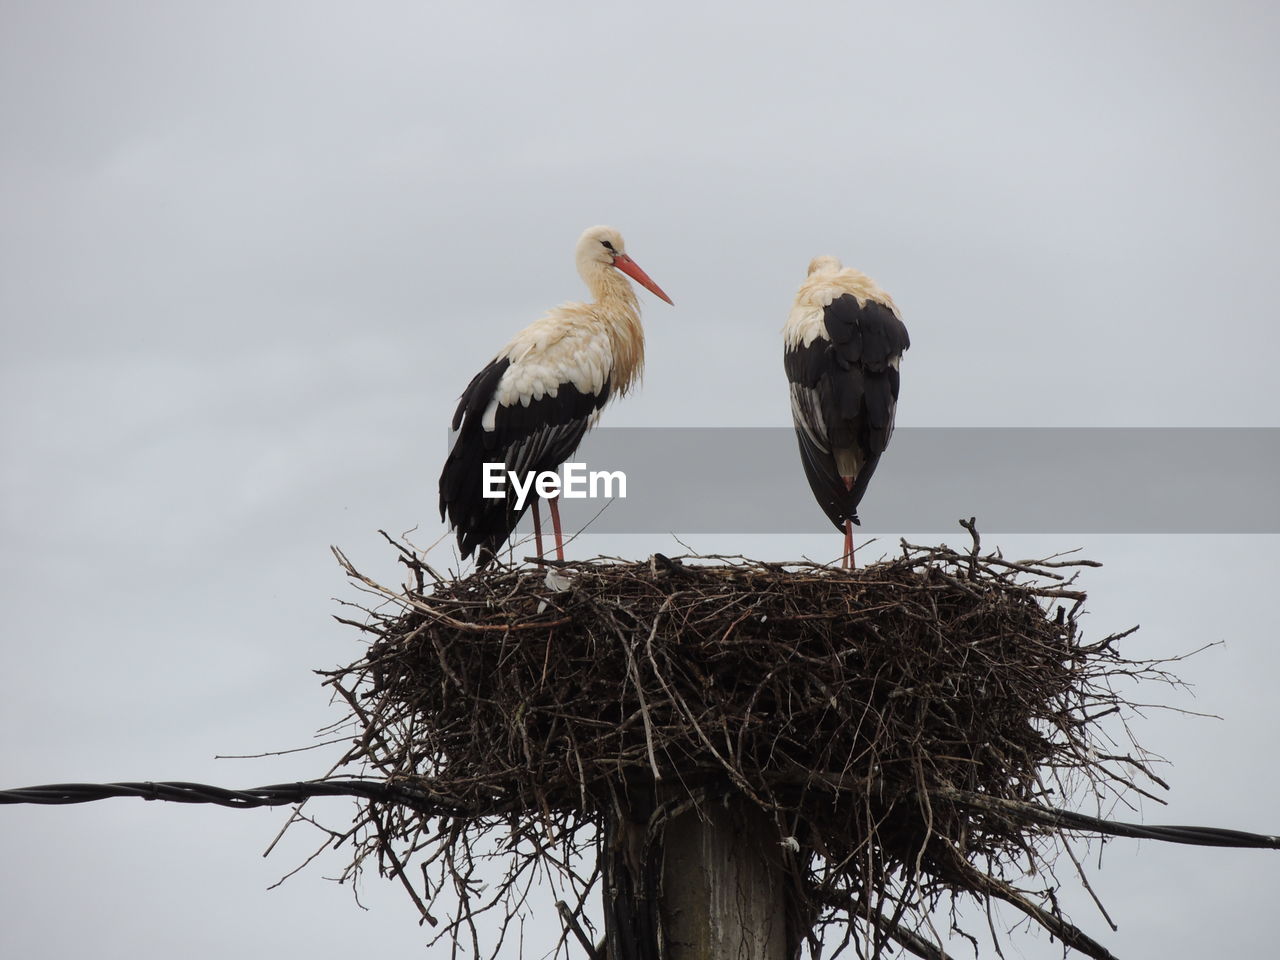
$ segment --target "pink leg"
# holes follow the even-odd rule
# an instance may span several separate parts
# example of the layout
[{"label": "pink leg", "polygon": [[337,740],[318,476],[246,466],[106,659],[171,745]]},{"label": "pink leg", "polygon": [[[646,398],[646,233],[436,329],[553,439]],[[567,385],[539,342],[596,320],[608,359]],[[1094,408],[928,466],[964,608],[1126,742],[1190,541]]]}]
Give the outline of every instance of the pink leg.
[{"label": "pink leg", "polygon": [[532,513],[537,555],[539,559],[543,559],[543,548],[539,507],[539,498],[535,497],[532,504]]},{"label": "pink leg", "polygon": [[548,501],[552,519],[556,550],[556,559],[564,561],[563,542],[560,517],[558,511],[558,496],[552,496]]},{"label": "pink leg", "polygon": [[[842,568],[853,569],[854,565],[854,551],[852,529],[852,521],[846,518],[845,527],[844,554],[842,558]],[[842,477],[847,490],[851,490],[854,482],[854,478],[850,476]]]}]

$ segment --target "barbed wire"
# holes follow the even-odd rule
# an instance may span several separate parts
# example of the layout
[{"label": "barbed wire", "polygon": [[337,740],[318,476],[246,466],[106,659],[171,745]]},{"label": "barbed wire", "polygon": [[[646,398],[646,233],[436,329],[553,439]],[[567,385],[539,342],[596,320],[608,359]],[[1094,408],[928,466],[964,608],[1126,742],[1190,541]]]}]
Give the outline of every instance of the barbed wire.
[{"label": "barbed wire", "polygon": [[[338,779],[294,782],[235,790],[204,784],[177,781],[39,785],[0,791],[0,804],[29,804],[56,805],[83,803],[119,797],[186,803],[208,803],[234,808],[250,808],[296,804],[311,798],[344,796],[390,803],[398,803],[463,817],[469,813],[440,803],[419,787],[376,780]],[[1108,820],[1076,812],[989,797],[960,790],[943,789],[948,798],[1014,820],[1064,828],[1079,832],[1205,846],[1265,849],[1280,849],[1280,836],[1258,834],[1223,828],[1177,825],[1147,825]]]}]

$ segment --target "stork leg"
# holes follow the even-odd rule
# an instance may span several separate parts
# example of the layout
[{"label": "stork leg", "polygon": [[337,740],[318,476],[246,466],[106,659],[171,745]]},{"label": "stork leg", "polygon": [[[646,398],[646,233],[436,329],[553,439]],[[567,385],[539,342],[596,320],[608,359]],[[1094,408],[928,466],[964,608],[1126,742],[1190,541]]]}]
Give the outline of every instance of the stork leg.
[{"label": "stork leg", "polygon": [[539,505],[539,498],[534,496],[532,506],[532,515],[537,555],[539,559],[543,559],[543,547],[540,516]]},{"label": "stork leg", "polygon": [[[841,566],[845,569],[854,569],[854,551],[852,527],[852,519],[848,517],[845,521],[845,530],[844,549]],[[847,491],[851,491],[854,483],[854,477],[844,475],[843,479]]]},{"label": "stork leg", "polygon": [[564,561],[563,542],[560,517],[558,511],[558,494],[549,498],[548,501],[552,520],[556,551],[556,560]]}]

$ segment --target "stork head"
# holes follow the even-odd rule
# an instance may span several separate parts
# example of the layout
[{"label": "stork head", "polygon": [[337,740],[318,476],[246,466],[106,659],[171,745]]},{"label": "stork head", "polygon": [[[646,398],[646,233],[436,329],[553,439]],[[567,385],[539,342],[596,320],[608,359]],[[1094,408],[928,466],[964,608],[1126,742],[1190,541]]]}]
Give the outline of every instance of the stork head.
[{"label": "stork head", "polygon": [[816,273],[822,272],[839,273],[843,268],[842,263],[838,258],[827,255],[823,255],[814,258],[808,266],[807,275],[811,276]]},{"label": "stork head", "polygon": [[616,229],[606,226],[596,226],[585,231],[577,243],[576,260],[580,272],[585,278],[602,269],[617,269],[669,304],[671,300],[626,252],[622,236]]}]

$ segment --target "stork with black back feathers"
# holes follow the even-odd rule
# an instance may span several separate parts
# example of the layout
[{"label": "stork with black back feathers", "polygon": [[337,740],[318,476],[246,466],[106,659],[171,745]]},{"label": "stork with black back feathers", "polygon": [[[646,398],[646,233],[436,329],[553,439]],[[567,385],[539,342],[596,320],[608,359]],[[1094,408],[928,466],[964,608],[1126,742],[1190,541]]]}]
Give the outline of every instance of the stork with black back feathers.
[{"label": "stork with black back feathers", "polygon": [[894,301],[867,275],[842,265],[835,257],[819,256],[811,262],[784,329],[784,366],[790,385],[791,409],[805,473],[817,502],[836,527],[845,533],[841,567],[853,567],[853,526],[859,524],[858,507],[892,434],[899,390],[899,364],[910,340]]},{"label": "stork with black back feathers", "polygon": [[[477,550],[481,564],[493,559],[524,513],[510,487],[502,500],[483,497],[484,463],[498,463],[520,477],[557,469],[574,451],[606,402],[613,396],[624,396],[639,380],[643,368],[644,340],[636,295],[628,276],[668,303],[673,302],[627,254],[622,237],[613,227],[596,226],[584,232],[576,245],[575,262],[593,300],[589,303],[568,303],[552,310],[517,334],[471,381],[462,394],[451,425],[458,435],[444,466],[439,485],[441,515],[455,529],[462,558]],[[563,560],[563,540],[556,498],[549,498],[557,558]],[[534,492],[524,506],[532,505],[538,556],[543,556],[538,497]]]}]

